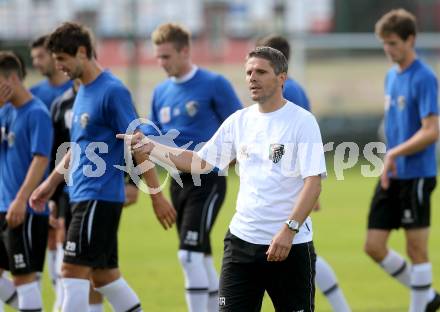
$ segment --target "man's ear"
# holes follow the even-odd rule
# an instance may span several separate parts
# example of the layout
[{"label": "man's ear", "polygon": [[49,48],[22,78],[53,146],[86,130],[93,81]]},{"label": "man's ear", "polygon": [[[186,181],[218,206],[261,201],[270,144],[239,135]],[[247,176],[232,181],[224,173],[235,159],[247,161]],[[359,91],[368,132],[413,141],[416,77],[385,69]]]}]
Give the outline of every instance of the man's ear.
[{"label": "man's ear", "polygon": [[281,83],[284,84],[284,83],[287,79],[287,73],[283,73],[285,72],[281,73],[278,75],[278,79],[279,78]]},{"label": "man's ear", "polygon": [[406,41],[413,47],[415,46],[415,37],[414,35],[410,35],[410,37],[409,35]]},{"label": "man's ear", "polygon": [[180,54],[181,52],[184,56],[189,58],[190,54],[190,47],[187,45],[186,45],[182,47],[180,51]]},{"label": "man's ear", "polygon": [[79,46],[81,47],[78,47],[76,55],[77,56],[81,59],[88,59],[87,53],[87,49],[83,46]]}]

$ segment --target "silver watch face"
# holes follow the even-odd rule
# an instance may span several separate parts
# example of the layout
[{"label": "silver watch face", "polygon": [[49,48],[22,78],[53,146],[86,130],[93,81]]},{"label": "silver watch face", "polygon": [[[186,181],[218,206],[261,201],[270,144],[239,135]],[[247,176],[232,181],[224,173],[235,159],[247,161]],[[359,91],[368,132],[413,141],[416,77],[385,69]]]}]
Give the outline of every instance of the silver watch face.
[{"label": "silver watch face", "polygon": [[293,220],[289,220],[286,222],[289,228],[290,229],[296,231],[300,230],[299,229],[299,223],[297,221]]}]

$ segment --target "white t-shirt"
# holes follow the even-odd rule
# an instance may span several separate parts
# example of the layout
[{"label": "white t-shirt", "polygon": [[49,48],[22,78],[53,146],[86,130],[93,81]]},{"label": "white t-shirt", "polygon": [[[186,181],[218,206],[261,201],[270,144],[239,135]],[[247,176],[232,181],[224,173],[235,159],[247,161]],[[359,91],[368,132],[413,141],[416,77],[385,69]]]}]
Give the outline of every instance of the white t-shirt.
[{"label": "white t-shirt", "polygon": [[[304,185],[303,179],[310,176],[320,175],[325,177],[326,171],[323,147],[319,126],[311,113],[288,101],[284,106],[273,112],[262,114],[256,104],[238,111],[231,115],[197,154],[210,164],[221,169],[225,169],[232,160],[236,159],[239,167],[240,187],[236,207],[236,212],[230,224],[231,233],[243,240],[254,244],[269,245],[273,237],[282,227],[294,208],[298,196]],[[311,241],[313,236],[311,219],[308,217],[293,240],[293,245]]]}]

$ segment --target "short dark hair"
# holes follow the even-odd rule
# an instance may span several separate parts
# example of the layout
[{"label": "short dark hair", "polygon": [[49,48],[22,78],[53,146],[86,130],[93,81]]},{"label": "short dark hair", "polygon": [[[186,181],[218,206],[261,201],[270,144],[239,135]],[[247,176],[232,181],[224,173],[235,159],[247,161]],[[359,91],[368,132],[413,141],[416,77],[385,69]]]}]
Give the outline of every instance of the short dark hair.
[{"label": "short dark hair", "polygon": [[397,34],[402,40],[406,41],[410,35],[416,36],[417,31],[416,20],[415,16],[409,12],[404,9],[400,8],[400,9],[391,10],[379,19],[375,26],[375,32],[378,37],[383,38],[392,34]]},{"label": "short dark hair", "polygon": [[269,61],[271,66],[274,70],[275,74],[278,75],[281,73],[287,73],[288,69],[288,63],[286,57],[279,50],[266,46],[256,47],[253,51],[249,52],[246,59],[249,59],[253,57],[265,59]]},{"label": "short dark hair", "polygon": [[71,22],[65,22],[60,26],[50,35],[48,39],[47,46],[48,50],[54,53],[66,53],[72,56],[75,56],[80,46],[85,46],[87,56],[90,60],[94,55],[93,42],[92,36],[89,30],[84,26],[80,24]]},{"label": "short dark hair", "polygon": [[153,31],[151,36],[152,40],[155,45],[159,45],[165,43],[172,43],[176,49],[176,50],[180,51],[183,47],[191,45],[190,44],[191,33],[182,26],[178,24],[172,23],[167,23],[161,25]]},{"label": "short dark hair", "polygon": [[277,35],[270,35],[265,37],[264,37],[257,40],[256,46],[266,46],[271,47],[278,50],[283,53],[287,60],[289,60],[290,56],[290,45],[287,39],[284,37]]},{"label": "short dark hair", "polygon": [[18,55],[11,51],[0,51],[0,73],[4,76],[8,77],[11,73],[16,73],[20,80],[24,80],[26,73],[25,67],[22,59]]},{"label": "short dark hair", "polygon": [[46,48],[46,44],[49,37],[49,35],[44,35],[39,37],[33,41],[32,40],[31,46],[30,44],[31,49],[42,47]]}]

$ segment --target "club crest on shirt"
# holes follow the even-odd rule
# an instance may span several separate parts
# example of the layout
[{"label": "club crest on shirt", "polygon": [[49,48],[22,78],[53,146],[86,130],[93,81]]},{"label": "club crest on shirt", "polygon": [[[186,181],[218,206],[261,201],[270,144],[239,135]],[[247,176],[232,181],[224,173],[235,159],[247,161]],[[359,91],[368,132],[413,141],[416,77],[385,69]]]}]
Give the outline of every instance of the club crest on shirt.
[{"label": "club crest on shirt", "polygon": [[406,101],[404,96],[399,96],[397,100],[398,107],[401,111],[402,110],[405,108]]},{"label": "club crest on shirt", "polygon": [[175,116],[179,116],[180,114],[180,110],[177,106],[175,109],[174,107],[173,114],[174,118]]},{"label": "club crest on shirt", "polygon": [[168,105],[168,107],[162,107],[160,110],[159,114],[159,118],[161,123],[166,123],[170,122],[171,118],[171,109]]},{"label": "club crest on shirt", "polygon": [[239,157],[241,160],[245,160],[249,158],[249,153],[248,146],[246,145],[242,145],[239,149]]},{"label": "club crest on shirt", "polygon": [[281,159],[284,154],[285,149],[283,144],[270,144],[269,159],[273,161],[273,163],[278,163]]},{"label": "club crest on shirt", "polygon": [[88,113],[83,113],[80,117],[80,124],[83,129],[88,125],[89,119],[90,117]]},{"label": "club crest on shirt", "polygon": [[7,138],[8,146],[11,147],[14,145],[16,136],[14,132],[10,132],[7,134]]},{"label": "club crest on shirt", "polygon": [[198,110],[198,106],[199,106],[197,102],[195,101],[190,101],[185,104],[185,107],[187,112],[190,117],[194,117],[197,114]]}]

